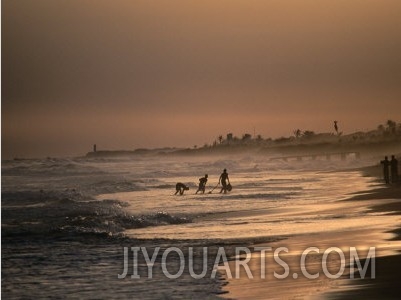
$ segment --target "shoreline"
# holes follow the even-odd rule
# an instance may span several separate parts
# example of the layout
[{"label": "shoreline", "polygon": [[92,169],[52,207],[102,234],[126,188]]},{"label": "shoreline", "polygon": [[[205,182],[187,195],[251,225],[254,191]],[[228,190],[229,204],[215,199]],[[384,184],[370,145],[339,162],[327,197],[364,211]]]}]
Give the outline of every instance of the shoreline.
[{"label": "shoreline", "polygon": [[[278,279],[273,276],[273,271],[281,275],[284,271],[282,266],[273,263],[273,253],[266,253],[265,258],[268,268],[274,267],[264,279],[259,278],[248,279],[245,273],[241,269],[241,277],[237,279],[229,279],[225,276],[228,284],[223,287],[225,293],[223,297],[227,299],[291,299],[295,298],[328,299],[365,299],[373,294],[380,296],[394,297],[396,293],[401,291],[398,282],[401,272],[395,267],[401,263],[401,228],[400,223],[382,226],[371,226],[363,229],[353,228],[349,230],[342,229],[334,231],[292,235],[283,241],[253,246],[262,246],[275,248],[282,247],[288,247],[290,253],[280,257],[288,264],[291,271],[287,279]],[[350,247],[356,247],[362,264],[364,264],[367,253],[367,247],[375,247],[376,279],[369,278],[369,271],[364,279],[350,279],[348,264],[345,270],[344,275],[337,279],[329,279],[322,274],[321,265],[316,265],[325,249],[331,247],[349,248],[344,250],[345,257],[349,258]],[[396,217],[401,215],[401,185],[381,186],[374,185],[371,189],[354,195],[340,202],[362,205],[367,214],[390,216]],[[322,251],[315,255],[308,254],[314,262],[310,268],[316,273],[319,271],[319,277],[315,279],[308,279],[294,274],[302,274],[299,265],[300,253],[309,247],[317,247]],[[249,265],[252,274],[260,274],[260,254],[250,260]],[[332,269],[334,274],[338,269],[340,262],[339,256],[329,262],[328,269]],[[359,170],[366,176],[372,177],[363,170]],[[235,268],[234,263],[230,262],[230,269]]]},{"label": "shoreline", "polygon": [[[342,285],[347,289],[343,291],[329,291],[324,297],[330,299],[365,299],[370,298],[393,299],[399,298],[401,292],[401,288],[399,284],[399,279],[401,276],[401,270],[396,266],[401,266],[401,224],[396,224],[394,229],[389,228],[382,234],[391,234],[392,236],[385,240],[395,246],[392,254],[376,257],[376,278],[371,278],[348,280]],[[369,193],[352,197],[350,201],[379,200],[376,205],[368,207],[371,212],[378,213],[384,213],[387,215],[401,215],[401,184],[395,184],[372,189]],[[380,203],[381,200],[389,199],[391,198],[396,201],[384,203]],[[353,288],[346,288],[353,285]]]}]

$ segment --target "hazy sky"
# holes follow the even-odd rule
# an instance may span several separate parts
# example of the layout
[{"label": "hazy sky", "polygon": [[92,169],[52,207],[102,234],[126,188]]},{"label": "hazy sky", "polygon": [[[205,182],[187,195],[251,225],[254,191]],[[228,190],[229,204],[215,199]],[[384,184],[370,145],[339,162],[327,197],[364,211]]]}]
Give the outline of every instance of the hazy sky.
[{"label": "hazy sky", "polygon": [[340,129],[346,133],[373,128],[389,119],[401,122],[401,0],[206,0],[193,1],[185,0],[106,0],[2,0],[2,158],[42,156],[79,155],[89,152],[95,142],[99,149],[131,149],[140,147],[185,146],[201,145],[229,132],[239,136],[247,132],[269,137],[290,136],[295,128],[326,132],[332,131],[332,120],[339,120]]}]

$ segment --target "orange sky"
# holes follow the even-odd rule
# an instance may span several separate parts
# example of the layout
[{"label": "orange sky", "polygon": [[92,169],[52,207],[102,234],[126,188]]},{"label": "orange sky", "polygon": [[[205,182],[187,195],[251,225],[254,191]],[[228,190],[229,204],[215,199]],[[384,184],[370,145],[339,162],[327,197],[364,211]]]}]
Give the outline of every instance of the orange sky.
[{"label": "orange sky", "polygon": [[339,120],[341,130],[348,132],[373,128],[389,119],[401,122],[401,1],[395,0],[339,0],[335,1],[303,0],[225,0],[182,1],[78,0],[4,0],[2,6],[2,158],[73,155],[86,154],[95,142],[100,149],[131,149],[140,147],[187,146],[209,144],[219,135],[231,132],[239,136],[246,132],[260,134],[265,137],[289,136],[295,128],[332,132],[332,120]]}]

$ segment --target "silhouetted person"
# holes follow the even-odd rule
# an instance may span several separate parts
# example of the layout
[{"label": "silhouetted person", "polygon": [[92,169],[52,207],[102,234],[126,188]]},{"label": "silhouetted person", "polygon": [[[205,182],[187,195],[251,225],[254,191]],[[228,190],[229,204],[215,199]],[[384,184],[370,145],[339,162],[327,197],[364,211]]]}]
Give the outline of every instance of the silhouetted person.
[{"label": "silhouetted person", "polygon": [[389,161],[387,156],[385,156],[385,159],[381,161],[381,163],[383,166],[383,172],[385,183],[388,184],[390,183],[389,176],[389,171],[390,161]]},{"label": "silhouetted person", "polygon": [[189,190],[189,186],[188,188],[185,184],[179,182],[179,183],[176,184],[176,193],[173,195],[177,195],[177,193],[180,193],[180,195],[183,195],[185,190]]},{"label": "silhouetted person", "polygon": [[337,134],[338,134],[338,124],[337,126],[338,121],[334,121],[334,128]]},{"label": "silhouetted person", "polygon": [[199,183],[198,190],[197,189],[196,194],[201,191],[202,191],[203,194],[205,191],[206,184],[208,180],[208,174],[205,174],[205,176],[199,179]]},{"label": "silhouetted person", "polygon": [[396,156],[392,155],[392,158],[390,162],[391,172],[391,179],[392,183],[397,183],[398,181],[398,160],[394,157]]},{"label": "silhouetted person", "polygon": [[225,168],[219,179],[219,183],[223,184],[222,185],[222,188],[220,192],[221,194],[224,190],[224,193],[227,193],[228,188],[227,181],[229,185],[229,183],[230,183],[227,171]]}]

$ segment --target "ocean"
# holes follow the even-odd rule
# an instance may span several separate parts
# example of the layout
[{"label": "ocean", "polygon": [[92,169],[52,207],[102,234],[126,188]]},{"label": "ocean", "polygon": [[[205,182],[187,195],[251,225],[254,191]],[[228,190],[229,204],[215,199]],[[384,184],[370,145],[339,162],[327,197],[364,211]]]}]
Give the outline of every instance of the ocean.
[{"label": "ocean", "polygon": [[[345,168],[355,169],[368,162],[354,159],[345,162],[339,161],[314,160],[299,162],[271,161],[268,157],[243,154],[228,157],[214,156],[139,155],[119,158],[115,157],[24,159],[2,161],[2,243],[1,247],[2,279],[2,296],[6,299],[37,298],[136,299],[219,299],[227,283],[215,266],[216,253],[222,246],[228,259],[233,256],[235,246],[250,247],[256,244],[280,240],[292,235],[380,225],[386,221],[384,216],[368,214],[362,208],[342,201],[354,193],[365,191],[372,185],[372,179],[364,176],[358,171],[338,171]],[[233,190],[227,194],[219,193],[221,187],[214,188],[223,169],[227,169]],[[209,176],[205,194],[195,195],[199,179],[207,173]],[[174,195],[177,181],[190,186],[183,195]],[[199,275],[205,267],[205,275],[195,279],[189,270],[190,263]],[[150,275],[144,252],[154,259]],[[186,263],[181,271],[182,257]],[[128,256],[128,269],[124,272]]]}]

